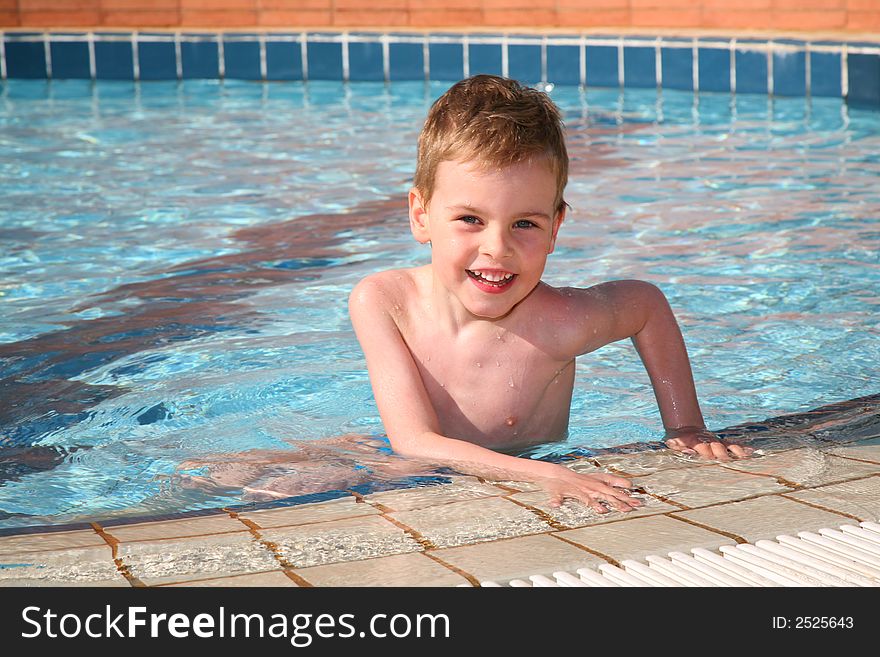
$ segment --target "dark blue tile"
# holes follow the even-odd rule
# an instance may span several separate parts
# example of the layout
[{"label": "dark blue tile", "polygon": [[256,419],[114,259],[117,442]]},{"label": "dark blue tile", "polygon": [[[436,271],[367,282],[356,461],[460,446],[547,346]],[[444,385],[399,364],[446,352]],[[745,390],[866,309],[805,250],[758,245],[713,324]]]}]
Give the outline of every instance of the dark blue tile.
[{"label": "dark blue tile", "polygon": [[840,98],[842,94],[841,77],[841,55],[837,53],[828,53],[812,52],[810,56],[810,92],[812,96],[823,97],[835,97]]},{"label": "dark blue tile", "polygon": [[699,91],[730,91],[730,50],[725,48],[718,49],[714,48],[698,48]]},{"label": "dark blue tile", "polygon": [[256,41],[224,41],[224,77],[232,79],[261,80],[262,76],[260,61],[260,44]]},{"label": "dark blue tile", "polygon": [[618,64],[618,48],[613,46],[587,46],[585,55],[586,61],[586,86],[591,87],[619,87]]},{"label": "dark blue tile", "polygon": [[384,71],[382,45],[377,40],[368,42],[349,42],[348,46],[349,68],[349,79],[359,81],[381,81],[385,79]]},{"label": "dark blue tile", "polygon": [[689,90],[693,90],[693,48],[661,48],[661,57],[662,88]]},{"label": "dark blue tile", "polygon": [[89,60],[88,43],[84,42],[52,41],[50,45],[50,52],[52,64],[52,77],[56,79],[91,79],[91,74]]},{"label": "dark blue tile", "polygon": [[134,76],[133,65],[133,49],[130,41],[106,41],[96,40],[94,44],[96,79],[113,79],[132,80]]},{"label": "dark blue tile", "polygon": [[182,77],[190,79],[215,79],[219,77],[219,50],[218,43],[214,41],[181,41],[180,47],[182,64]]},{"label": "dark blue tile", "polygon": [[308,78],[315,80],[343,80],[342,57],[342,47],[341,43],[307,41],[307,64]]},{"label": "dark blue tile", "polygon": [[391,80],[425,80],[424,59],[424,48],[422,44],[414,43],[389,43],[389,76]]},{"label": "dark blue tile", "polygon": [[266,76],[268,80],[303,80],[302,59],[302,50],[300,41],[267,41],[265,45],[266,51]]},{"label": "dark blue tile", "polygon": [[502,63],[502,48],[500,44],[468,44],[469,60],[469,75],[486,74],[502,75],[503,68]]},{"label": "dark blue tile", "polygon": [[779,96],[806,96],[806,56],[804,51],[796,51],[794,52],[773,52],[773,94]]},{"label": "dark blue tile", "polygon": [[847,64],[848,72],[848,89],[847,102],[855,106],[880,109],[880,56],[868,54],[848,54]]},{"label": "dark blue tile", "polygon": [[508,46],[508,73],[509,77],[529,85],[542,81],[541,58],[541,45],[522,45],[516,44]]},{"label": "dark blue tile", "polygon": [[753,51],[736,51],[734,55],[735,59],[736,93],[759,93],[766,94],[768,90],[768,59],[766,53]]},{"label": "dark blue tile", "polygon": [[581,85],[580,64],[580,47],[573,45],[548,45],[546,49],[547,65],[547,78],[550,83],[567,85]]},{"label": "dark blue tile", "polygon": [[42,41],[38,42],[12,41],[6,40],[5,45],[5,52],[7,72],[7,78],[46,78],[46,65],[44,45]]},{"label": "dark blue tile", "polygon": [[458,81],[463,78],[463,48],[461,44],[431,43],[429,47],[430,80]]},{"label": "dark blue tile", "polygon": [[175,47],[173,42],[165,41],[141,41],[137,43],[140,80],[162,80],[177,79]]},{"label": "dark blue tile", "polygon": [[635,88],[656,88],[657,84],[656,75],[656,52],[654,47],[624,47],[624,86]]}]

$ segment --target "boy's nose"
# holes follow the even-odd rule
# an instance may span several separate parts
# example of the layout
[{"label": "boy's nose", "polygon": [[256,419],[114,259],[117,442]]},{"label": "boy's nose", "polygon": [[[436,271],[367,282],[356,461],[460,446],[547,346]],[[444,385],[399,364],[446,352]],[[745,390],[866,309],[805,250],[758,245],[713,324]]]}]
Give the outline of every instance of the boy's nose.
[{"label": "boy's nose", "polygon": [[508,237],[503,230],[487,230],[484,234],[481,246],[481,253],[496,260],[500,260],[509,256],[512,252]]}]

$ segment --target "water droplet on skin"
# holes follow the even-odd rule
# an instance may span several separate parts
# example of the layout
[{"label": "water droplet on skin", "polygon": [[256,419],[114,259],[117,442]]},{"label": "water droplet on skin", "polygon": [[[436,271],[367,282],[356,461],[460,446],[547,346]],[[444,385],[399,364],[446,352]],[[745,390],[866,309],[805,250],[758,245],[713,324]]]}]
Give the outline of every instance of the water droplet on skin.
[{"label": "water droplet on skin", "polygon": [[476,362],[476,367],[481,368],[482,366],[480,362]]},{"label": "water droplet on skin", "polygon": [[510,378],[508,384],[510,388],[514,388],[515,386],[515,385],[512,378]]},{"label": "water droplet on skin", "polygon": [[496,359],[496,367],[501,367],[501,365],[500,361],[497,361]]},{"label": "water droplet on skin", "polygon": [[505,423],[506,425],[511,427],[515,425],[518,419],[514,416],[508,416],[510,417],[506,418]]}]

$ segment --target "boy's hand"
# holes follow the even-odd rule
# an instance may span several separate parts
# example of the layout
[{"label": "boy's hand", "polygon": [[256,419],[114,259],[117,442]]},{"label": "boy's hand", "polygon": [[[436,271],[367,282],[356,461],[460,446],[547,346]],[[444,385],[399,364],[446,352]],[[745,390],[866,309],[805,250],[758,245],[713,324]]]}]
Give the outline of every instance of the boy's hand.
[{"label": "boy's hand", "polygon": [[669,448],[685,454],[695,454],[703,458],[724,461],[731,460],[731,455],[735,458],[746,458],[755,450],[751,448],[728,443],[720,439],[713,433],[705,429],[693,427],[683,427],[683,428],[668,430],[666,434],[666,443]]},{"label": "boy's hand", "polygon": [[641,501],[628,495],[625,489],[631,487],[631,482],[624,478],[604,473],[590,474],[581,474],[559,465],[559,473],[552,478],[537,481],[550,495],[550,506],[559,507],[565,499],[576,499],[600,513],[607,513],[610,507],[626,512],[643,505]]}]

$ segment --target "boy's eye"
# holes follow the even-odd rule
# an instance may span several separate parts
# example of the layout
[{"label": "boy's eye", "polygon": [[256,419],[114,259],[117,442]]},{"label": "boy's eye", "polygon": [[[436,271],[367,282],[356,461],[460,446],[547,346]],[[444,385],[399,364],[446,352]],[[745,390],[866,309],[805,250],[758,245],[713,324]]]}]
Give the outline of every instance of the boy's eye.
[{"label": "boy's eye", "polygon": [[518,220],[515,224],[515,228],[530,228],[537,227],[535,223],[529,220]]},{"label": "boy's eye", "polygon": [[461,221],[468,224],[478,224],[480,220],[476,217],[468,215],[469,216],[463,216],[459,218],[459,221]]}]

